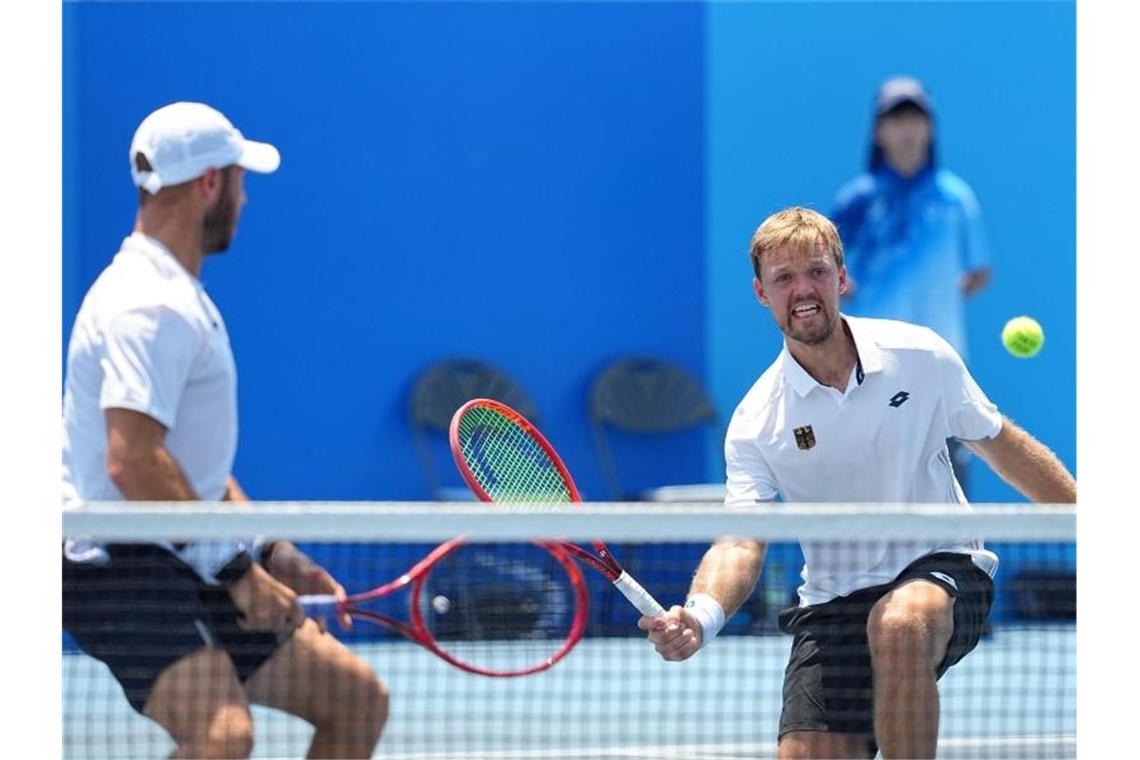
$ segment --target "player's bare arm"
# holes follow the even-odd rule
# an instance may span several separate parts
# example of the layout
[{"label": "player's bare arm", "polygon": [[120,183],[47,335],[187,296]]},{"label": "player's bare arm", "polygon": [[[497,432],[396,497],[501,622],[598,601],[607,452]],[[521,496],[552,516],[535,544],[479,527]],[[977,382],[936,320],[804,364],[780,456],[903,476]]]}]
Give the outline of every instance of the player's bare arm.
[{"label": "player's bare arm", "polygon": [[[279,609],[275,618],[257,621],[253,625],[263,625],[272,630],[278,630],[299,624],[300,617],[295,620],[293,605],[298,594],[331,594],[339,598],[344,598],[345,592],[342,586],[326,571],[288,541],[275,541],[271,545],[265,566],[268,570],[268,575],[262,570],[249,579],[250,585],[245,593],[254,594],[259,587],[272,598],[281,600],[279,607],[287,603],[288,607]],[[248,502],[249,497],[232,474],[227,481],[223,501]],[[351,620],[346,612],[339,617],[342,628],[351,628]],[[283,583],[293,594],[283,594],[275,587]],[[244,609],[241,602],[236,600],[239,607]]]},{"label": "player's bare arm", "polygon": [[[275,541],[265,549],[268,553],[264,565],[268,571],[268,578],[286,586],[293,593],[285,596],[291,602],[299,594],[331,594],[342,600],[345,596],[344,588],[325,570],[288,541]],[[232,474],[227,481],[223,501],[248,502],[249,498]],[[265,579],[257,577],[250,580],[255,584],[265,586],[265,591],[272,596],[282,596],[278,590],[265,583]],[[351,627],[351,619],[346,612],[338,616],[341,627],[346,629]],[[291,614],[288,620],[281,616],[276,622],[282,626],[293,623]],[[324,621],[317,621],[323,626]],[[275,621],[267,621],[270,625]]]},{"label": "player's bare arm", "polygon": [[[299,624],[300,618],[294,615],[293,605],[298,594],[331,594],[342,600],[345,596],[344,588],[326,571],[288,541],[275,541],[267,548],[268,554],[265,564],[268,574],[263,571],[250,578],[249,594],[256,593],[256,588],[263,588],[263,592],[275,599],[280,598],[282,605],[288,602],[289,608],[278,610],[274,619],[259,621],[254,624],[269,626],[273,631]],[[248,502],[249,497],[232,474],[227,481],[223,501]],[[342,613],[338,619],[343,629],[351,628],[351,619],[347,613]],[[283,594],[273,586],[283,584],[292,594]],[[235,596],[235,603],[244,610],[242,603]],[[323,621],[317,621],[323,630]],[[271,584],[266,580],[276,582]]]},{"label": "player's bare arm", "polygon": [[[703,557],[690,588],[689,599],[701,594],[712,598],[722,608],[726,620],[742,605],[754,588],[762,567],[766,546],[752,539],[736,537],[723,537],[713,544]],[[665,615],[659,618],[642,617],[637,624],[640,629],[648,631],[648,637],[662,658],[669,661],[679,661],[687,659],[697,652],[704,642],[703,630],[700,618],[694,610],[674,605]]]},{"label": "player's bare arm", "polygon": [[976,294],[987,286],[991,278],[991,270],[987,267],[982,267],[966,273],[962,278],[962,290],[965,296],[971,296]]},{"label": "player's bare arm", "polygon": [[[199,498],[187,480],[178,463],[163,444],[167,430],[161,423],[147,415],[133,410],[113,408],[105,411],[108,441],[107,452],[108,475],[127,500],[160,501],[195,500]],[[256,565],[229,590],[235,603],[245,616],[243,624],[253,630],[285,630],[300,624],[304,618],[296,602],[296,593]],[[236,487],[236,481],[231,479],[231,486]],[[227,496],[232,491],[227,486]]]},{"label": "player's bare arm", "polygon": [[239,624],[247,630],[266,631],[284,633],[292,630],[304,622],[305,616],[299,605],[296,592],[277,580],[255,562],[246,573],[230,587],[229,591],[234,604],[242,614]]},{"label": "player's bare arm", "polygon": [[[307,595],[323,595],[330,594],[339,599],[344,599],[346,595],[344,588],[322,567],[302,552],[290,541],[275,541],[272,545],[265,563],[271,575],[298,594]],[[338,617],[341,629],[351,628],[351,618],[347,612],[342,612]]]},{"label": "player's bare arm", "polygon": [[1032,501],[1043,503],[1076,503],[1076,482],[1055,454],[1008,418],[1004,418],[1001,432],[993,440],[969,442],[970,447],[1003,479]]},{"label": "player's bare arm", "polygon": [[690,588],[690,595],[703,594],[710,596],[720,604],[727,616],[731,616],[744,602],[752,591],[761,571],[767,545],[752,539],[737,537],[723,537],[713,544],[702,559]]},{"label": "player's bare arm", "polygon": [[107,473],[126,500],[164,501],[197,500],[198,496],[187,480],[178,463],[164,445],[167,430],[162,424],[148,415],[129,409],[112,408],[105,411],[107,435]]},{"label": "player's bare arm", "polygon": [[234,476],[231,475],[227,480],[225,492],[223,496],[223,501],[242,502],[248,502],[249,498],[240,485]]}]

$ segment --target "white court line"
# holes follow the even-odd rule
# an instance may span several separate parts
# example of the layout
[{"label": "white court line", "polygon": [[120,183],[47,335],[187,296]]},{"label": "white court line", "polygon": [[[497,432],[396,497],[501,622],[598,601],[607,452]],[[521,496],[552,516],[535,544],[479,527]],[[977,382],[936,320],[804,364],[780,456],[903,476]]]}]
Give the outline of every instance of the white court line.
[{"label": "white court line", "polygon": [[[701,745],[675,745],[557,749],[557,756],[571,760],[637,760],[652,760],[683,757],[689,760],[734,760],[744,757],[774,757],[776,746],[770,743]],[[1076,750],[1076,735],[1025,735],[1018,736],[970,737],[940,739],[938,744],[939,750],[972,749],[1008,750],[1016,748],[1037,747]],[[499,751],[487,753],[448,753],[384,755],[385,760],[537,760],[551,757],[552,748],[529,750]]]},{"label": "white court line", "polygon": [[1023,735],[1003,737],[964,737],[952,739],[943,739],[938,742],[939,747],[958,747],[962,748],[991,746],[1000,747],[1011,747],[1042,744],[1061,745],[1076,745],[1076,736],[1069,734],[1053,735]]}]

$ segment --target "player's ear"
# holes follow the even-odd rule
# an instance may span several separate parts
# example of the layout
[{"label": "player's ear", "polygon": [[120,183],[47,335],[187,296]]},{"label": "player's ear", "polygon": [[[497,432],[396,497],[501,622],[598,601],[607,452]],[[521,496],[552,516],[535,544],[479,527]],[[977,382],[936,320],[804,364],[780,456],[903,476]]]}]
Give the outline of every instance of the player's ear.
[{"label": "player's ear", "polygon": [[753,290],[759,302],[766,307],[771,305],[765,293],[764,287],[761,281],[758,277],[753,277]]},{"label": "player's ear", "polygon": [[209,167],[205,172],[197,181],[197,185],[199,192],[203,198],[210,199],[214,197],[219,191],[222,183],[221,171],[217,168]]},{"label": "player's ear", "polygon": [[838,279],[838,291],[840,295],[845,295],[849,289],[849,283],[845,264],[839,268]]}]

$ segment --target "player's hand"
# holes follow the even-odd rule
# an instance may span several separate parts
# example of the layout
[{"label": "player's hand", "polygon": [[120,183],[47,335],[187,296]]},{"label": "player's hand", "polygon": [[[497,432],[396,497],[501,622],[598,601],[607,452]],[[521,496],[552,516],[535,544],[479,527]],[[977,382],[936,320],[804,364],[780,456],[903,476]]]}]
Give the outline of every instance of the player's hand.
[{"label": "player's hand", "polygon": [[697,618],[689,611],[679,606],[673,605],[663,616],[657,617],[642,616],[638,622],[638,628],[648,632],[648,638],[662,658],[668,661],[683,661],[693,656],[700,648],[703,636],[703,631]]},{"label": "player's hand", "polygon": [[986,287],[990,279],[990,272],[988,268],[982,268],[963,274],[961,278],[961,288],[964,295],[969,296],[973,295],[982,289]]},{"label": "player's hand", "polygon": [[241,578],[230,587],[230,595],[240,614],[238,622],[244,630],[289,633],[304,621],[305,616],[298,603],[296,592],[275,579],[256,562]]},{"label": "player's hand", "polygon": [[[312,560],[288,541],[279,541],[274,544],[273,550],[269,557],[269,569],[272,575],[300,595],[317,594],[321,595],[330,594],[342,601],[346,596],[344,588],[323,568]],[[351,617],[344,611],[338,615],[338,623],[343,631],[352,627]],[[323,632],[326,628],[324,620],[319,618],[317,622]]]}]

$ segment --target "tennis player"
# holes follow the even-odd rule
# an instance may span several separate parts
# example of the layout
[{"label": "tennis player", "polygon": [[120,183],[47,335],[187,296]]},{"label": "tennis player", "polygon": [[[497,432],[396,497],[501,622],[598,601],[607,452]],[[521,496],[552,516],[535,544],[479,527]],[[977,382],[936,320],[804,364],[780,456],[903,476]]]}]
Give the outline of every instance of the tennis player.
[{"label": "tennis player", "polygon": [[[997,411],[947,342],[929,329],[901,322],[847,317],[837,307],[848,285],[841,242],[833,224],[814,211],[791,207],[766,219],[752,238],[753,285],[758,300],[772,311],[786,346],[737,407],[726,436],[727,506],[754,505],[781,497],[788,502],[935,502],[967,504],[954,475],[946,444],[948,438],[964,439],[994,471],[1034,502],[1075,502],[1076,482],[1053,453]],[[804,544],[805,565],[799,606],[780,613],[780,630],[795,636],[784,680],[778,751],[779,758],[870,758],[880,749],[885,757],[933,758],[939,725],[938,678],[976,646],[990,607],[998,558],[977,539],[930,541]],[[641,617],[639,624],[665,660],[686,660],[708,643],[750,594],[762,569],[765,547],[755,540],[725,537],[712,545],[698,567],[685,608],[674,606],[662,618]]]},{"label": "tennis player", "polygon": [[[88,292],[77,315],[69,344],[64,401],[63,485],[65,502],[103,500],[246,500],[231,472],[237,441],[236,369],[223,319],[198,278],[205,256],[227,250],[245,202],[244,172],[271,173],[281,161],[275,146],[247,140],[221,113],[203,104],[182,102],[151,113],[137,129],[130,150],[132,176],[140,192],[135,229]],[[340,584],[288,542],[201,542],[186,544],[100,544],[72,540],[63,545],[63,622],[80,647],[109,666],[133,707],[165,728],[177,744],[173,757],[215,758],[248,757],[254,742],[249,703],[267,705],[301,717],[316,727],[308,757],[370,758],[387,716],[387,691],[367,665],[299,609],[298,593],[345,594]]]}]

